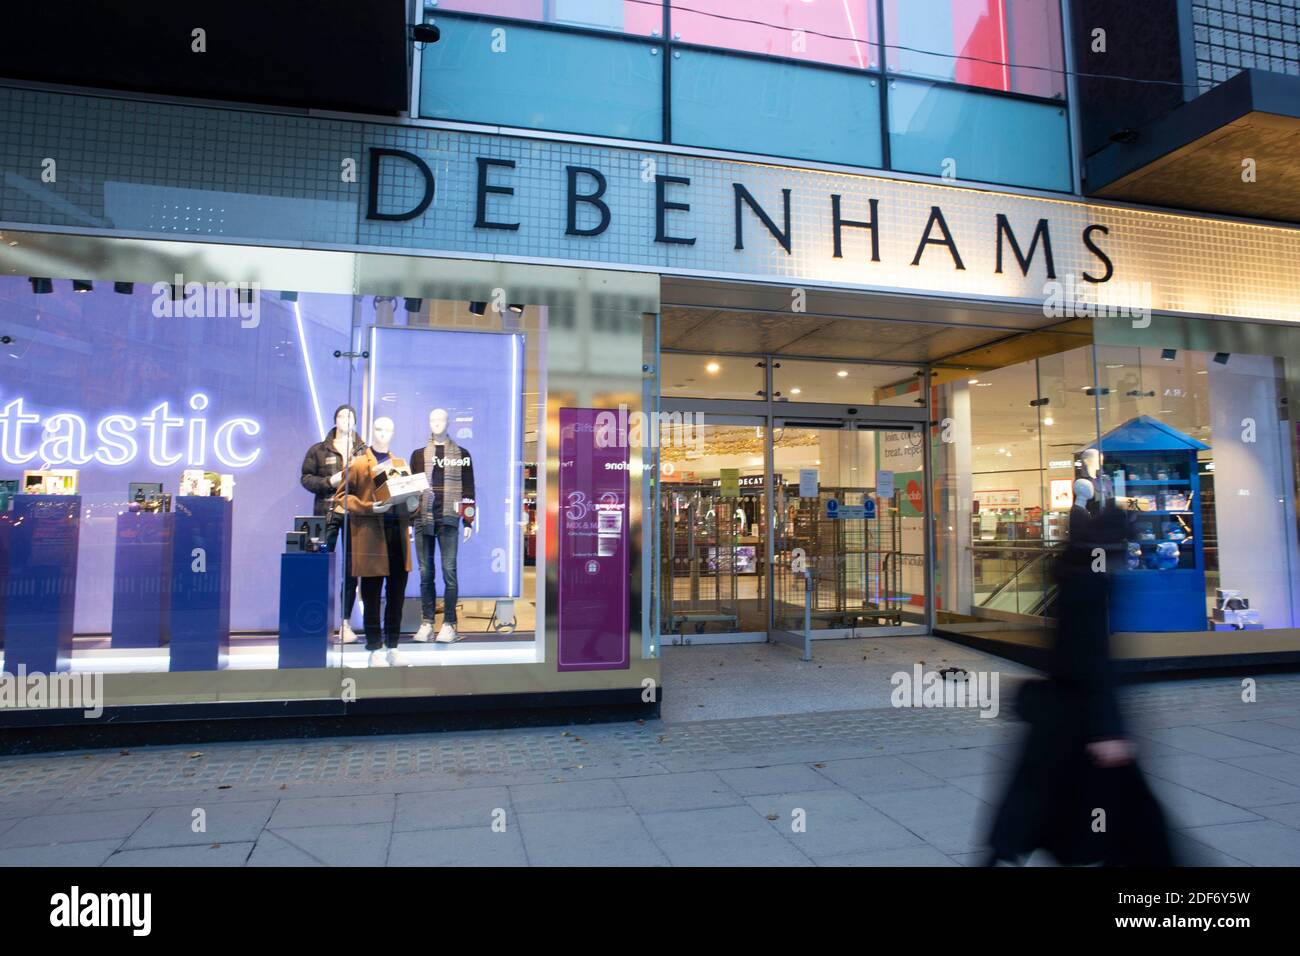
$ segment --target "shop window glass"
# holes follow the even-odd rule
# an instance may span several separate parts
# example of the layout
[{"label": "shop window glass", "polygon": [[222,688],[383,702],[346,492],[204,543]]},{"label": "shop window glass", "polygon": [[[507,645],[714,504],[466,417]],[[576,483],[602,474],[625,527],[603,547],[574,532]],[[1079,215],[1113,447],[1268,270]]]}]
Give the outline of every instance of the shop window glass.
[{"label": "shop window glass", "polygon": [[[546,457],[545,398],[539,387],[547,309],[474,310],[468,302],[98,281],[75,290],[71,280],[0,279],[0,313],[11,341],[0,357],[0,639],[7,671],[163,672],[385,666],[389,640],[400,634],[400,662],[415,666],[539,661],[536,476]],[[431,517],[451,529],[438,543],[456,551],[459,592],[450,603],[441,554],[422,583],[418,530]],[[414,641],[423,621],[435,624],[422,638],[454,622],[458,641]],[[382,597],[392,616],[381,617],[368,578],[399,589]],[[430,473],[420,460],[433,447],[434,498],[421,490]],[[362,639],[367,637],[383,646],[385,662],[370,660]],[[436,442],[434,418],[449,441]]]},{"label": "shop window glass", "polygon": [[886,60],[892,71],[990,89],[1046,97],[1063,97],[1065,93],[1062,33],[1058,0],[885,0]]},{"label": "shop window glass", "polygon": [[880,166],[881,157],[878,89],[865,76],[685,49],[673,63],[672,139],[677,143],[862,166]]},{"label": "shop window glass", "polygon": [[646,36],[657,35],[663,31],[663,0],[440,0],[434,13],[461,12],[595,29],[602,29]]},{"label": "shop window glass", "polygon": [[889,95],[891,159],[895,169],[951,178],[1065,191],[1071,188],[1068,122],[1064,107],[981,94],[943,86],[899,79],[890,81]]},{"label": "shop window glass", "polygon": [[684,42],[870,70],[879,67],[876,40],[877,14],[875,0],[750,0],[742,5],[730,0],[674,0],[671,13],[673,37]]},{"label": "shop window glass", "polygon": [[422,60],[420,111],[425,117],[656,141],[662,138],[662,50],[649,44],[519,26],[510,27],[503,36],[493,36],[500,26],[491,22],[448,18],[441,21],[442,39],[426,48]]},{"label": "shop window glass", "polygon": [[925,404],[923,373],[916,366],[875,365],[777,358],[773,363],[773,380],[774,400],[782,402],[808,402],[871,406],[882,405],[916,407]]},{"label": "shop window glass", "polygon": [[1210,353],[1182,349],[1097,347],[1103,391],[1100,401],[1103,450],[1107,436],[1142,427],[1163,440],[1158,455],[1116,451],[1107,455],[1104,467],[1117,496],[1134,512],[1130,562],[1155,578],[1194,577],[1203,606],[1197,605],[1179,630],[1273,629],[1296,626],[1297,546],[1293,491],[1290,486],[1294,441],[1283,400],[1285,393],[1279,360],[1265,355]]}]

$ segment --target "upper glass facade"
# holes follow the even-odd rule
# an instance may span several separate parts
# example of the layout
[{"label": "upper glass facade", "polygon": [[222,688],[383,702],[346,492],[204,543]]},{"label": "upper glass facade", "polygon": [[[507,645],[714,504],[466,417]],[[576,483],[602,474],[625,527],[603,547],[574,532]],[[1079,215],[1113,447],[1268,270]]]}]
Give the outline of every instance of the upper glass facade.
[{"label": "upper glass facade", "polygon": [[1071,191],[1070,142],[1060,10],[1057,0],[758,0],[669,0],[663,3],[602,0],[544,3],[539,0],[445,0],[434,9],[443,39],[422,49],[418,113],[429,118],[694,146],[1057,191]]}]

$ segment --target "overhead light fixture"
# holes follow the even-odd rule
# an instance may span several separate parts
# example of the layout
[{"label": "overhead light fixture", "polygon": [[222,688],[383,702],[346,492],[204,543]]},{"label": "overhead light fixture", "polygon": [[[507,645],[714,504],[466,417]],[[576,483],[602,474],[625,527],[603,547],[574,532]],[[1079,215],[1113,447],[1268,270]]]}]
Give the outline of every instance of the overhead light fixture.
[{"label": "overhead light fixture", "polygon": [[1166,348],[1162,349],[1161,356],[1162,359],[1168,361],[1174,361],[1177,356],[1177,349]]},{"label": "overhead light fixture", "polygon": [[1214,362],[1221,365],[1227,365],[1230,358],[1230,353],[1222,352],[1217,352],[1213,357]]},{"label": "overhead light fixture", "polygon": [[801,389],[797,387],[791,389],[791,394],[798,395],[802,393]]},{"label": "overhead light fixture", "polygon": [[711,374],[717,374],[720,370],[720,364],[715,361],[711,361],[706,364],[706,371]]},{"label": "overhead light fixture", "polygon": [[33,294],[51,294],[53,291],[53,284],[51,279],[46,277],[30,277],[29,282],[31,286]]},{"label": "overhead light fixture", "polygon": [[473,315],[483,316],[486,312],[487,303],[483,301],[474,301],[469,303],[469,310]]},{"label": "overhead light fixture", "polygon": [[422,298],[412,297],[405,297],[404,302],[405,310],[409,313],[417,313],[421,310],[422,304]]},{"label": "overhead light fixture", "polygon": [[113,288],[115,293],[125,295],[129,295],[133,294],[134,288],[134,283],[130,282],[114,281]]},{"label": "overhead light fixture", "polygon": [[1050,426],[1054,425],[1054,420],[1052,416],[1046,416],[1043,420],[1043,424],[1046,426]]},{"label": "overhead light fixture", "polygon": [[86,293],[93,290],[93,281],[89,280],[73,280],[72,285],[73,291],[77,293]]},{"label": "overhead light fixture", "polygon": [[840,370],[836,372],[837,377],[844,378],[849,374],[847,370]]},{"label": "overhead light fixture", "polygon": [[968,385],[979,385],[979,378],[972,378],[968,380]]},{"label": "overhead light fixture", "polygon": [[516,314],[523,314],[525,310],[525,305],[521,304],[509,304],[508,309]]}]

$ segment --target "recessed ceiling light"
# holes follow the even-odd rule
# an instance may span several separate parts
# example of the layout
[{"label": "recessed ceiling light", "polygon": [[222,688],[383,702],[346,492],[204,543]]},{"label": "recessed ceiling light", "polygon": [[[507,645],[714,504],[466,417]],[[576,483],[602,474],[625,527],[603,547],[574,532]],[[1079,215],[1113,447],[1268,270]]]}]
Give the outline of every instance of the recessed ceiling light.
[{"label": "recessed ceiling light", "polygon": [[706,371],[714,375],[720,371],[720,364],[715,361],[711,361],[706,366]]},{"label": "recessed ceiling light", "polygon": [[968,380],[968,385],[978,385],[980,381],[976,378],[972,378]]},{"label": "recessed ceiling light", "polygon": [[1054,425],[1054,419],[1050,416],[1048,416],[1043,419],[1043,425],[1050,426]]},{"label": "recessed ceiling light", "polygon": [[841,378],[847,377],[849,374],[847,370],[840,370],[835,374]]},{"label": "recessed ceiling light", "polygon": [[792,394],[796,395],[801,394],[801,389],[796,387],[791,389],[791,394]]}]

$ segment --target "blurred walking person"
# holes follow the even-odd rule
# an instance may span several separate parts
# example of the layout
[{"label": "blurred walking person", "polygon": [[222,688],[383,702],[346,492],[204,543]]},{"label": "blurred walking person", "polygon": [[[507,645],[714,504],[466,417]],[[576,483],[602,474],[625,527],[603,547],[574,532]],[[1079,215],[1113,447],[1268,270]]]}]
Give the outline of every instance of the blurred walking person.
[{"label": "blurred walking person", "polygon": [[1095,503],[1095,484],[1083,478],[1075,482],[1067,548],[1057,559],[1053,571],[1058,587],[1055,619],[1043,678],[1025,682],[1015,704],[1028,732],[991,827],[987,865],[1020,864],[1037,849],[1047,850],[1059,864],[1100,864],[1110,866],[1175,866],[1164,814],[1137,766],[1134,743],[1128,736],[1119,706],[1116,678],[1111,658],[1108,611],[1109,571],[1124,560],[1127,524],[1124,512],[1112,501]]}]

